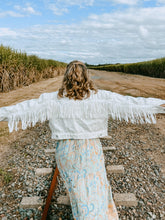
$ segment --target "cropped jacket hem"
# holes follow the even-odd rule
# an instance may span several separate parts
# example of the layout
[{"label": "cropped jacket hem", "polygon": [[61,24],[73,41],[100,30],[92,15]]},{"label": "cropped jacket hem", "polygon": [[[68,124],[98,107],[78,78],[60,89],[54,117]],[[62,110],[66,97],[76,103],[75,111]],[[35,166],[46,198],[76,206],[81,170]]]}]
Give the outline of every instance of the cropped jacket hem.
[{"label": "cropped jacket hem", "polygon": [[58,140],[65,139],[89,139],[100,138],[104,137],[109,135],[108,134],[107,129],[105,130],[103,130],[96,132],[91,133],[93,132],[88,133],[90,132],[78,133],[62,133],[64,134],[60,133],[52,132],[51,138],[54,139]]}]

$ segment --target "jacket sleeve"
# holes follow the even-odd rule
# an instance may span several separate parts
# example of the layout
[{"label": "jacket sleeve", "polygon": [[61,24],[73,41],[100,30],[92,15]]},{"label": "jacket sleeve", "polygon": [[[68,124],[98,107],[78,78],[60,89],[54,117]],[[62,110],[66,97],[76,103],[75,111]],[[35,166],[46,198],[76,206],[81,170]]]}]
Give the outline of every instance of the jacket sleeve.
[{"label": "jacket sleeve", "polygon": [[160,106],[160,105],[165,104],[165,100],[156,98],[149,98],[137,97],[127,96],[121,95],[117,93],[103,90],[105,91],[102,91],[103,96],[108,104],[108,112],[109,114],[112,118],[121,120],[124,119],[125,121],[129,121],[133,123],[156,123],[156,119],[155,114],[160,113],[165,113],[165,107]]},{"label": "jacket sleeve", "polygon": [[15,105],[4,107],[0,108],[0,121],[8,121],[9,132],[12,132],[15,128],[15,130],[19,130],[17,126],[19,121],[23,122],[22,123],[22,128],[23,130],[30,126],[34,126],[37,122],[43,122],[49,119],[49,113],[48,109],[49,101],[50,103],[53,98],[56,98],[57,94],[57,92],[53,92],[55,93],[45,93],[41,95],[40,96],[38,99],[33,99],[24,101]]}]

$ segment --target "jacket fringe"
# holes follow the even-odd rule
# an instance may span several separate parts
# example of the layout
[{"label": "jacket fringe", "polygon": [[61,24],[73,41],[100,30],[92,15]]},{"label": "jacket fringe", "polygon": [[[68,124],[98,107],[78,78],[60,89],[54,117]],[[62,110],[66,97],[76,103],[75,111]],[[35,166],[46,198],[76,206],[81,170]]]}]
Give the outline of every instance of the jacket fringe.
[{"label": "jacket fringe", "polygon": [[66,101],[54,100],[56,101],[50,101],[43,104],[39,103],[36,103],[33,108],[24,111],[12,113],[8,118],[9,133],[15,129],[17,132],[18,128],[18,124],[20,120],[22,123],[22,129],[24,130],[28,127],[35,126],[37,122],[43,122],[47,120],[58,118],[82,118],[80,119],[87,118],[106,118],[110,117],[115,120],[116,119],[120,121],[125,120],[123,121],[134,123],[156,123],[155,113],[152,107],[143,105],[139,105],[135,104],[131,105],[125,104],[125,105],[118,102],[115,103],[111,101],[103,101],[99,100],[95,101],[90,100],[76,101],[72,100]]}]

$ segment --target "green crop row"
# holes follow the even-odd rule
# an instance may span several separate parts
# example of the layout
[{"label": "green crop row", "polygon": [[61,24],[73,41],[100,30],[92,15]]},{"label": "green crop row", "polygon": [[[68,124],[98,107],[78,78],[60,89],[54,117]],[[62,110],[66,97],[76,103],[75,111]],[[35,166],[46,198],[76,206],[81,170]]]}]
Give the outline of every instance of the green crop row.
[{"label": "green crop row", "polygon": [[110,71],[121,72],[133,74],[143,75],[153,77],[161,78],[165,78],[165,56],[164,58],[158,59],[153,60],[149,61],[135,63],[123,64],[116,64],[98,65],[87,65],[89,69],[90,68],[93,69]]},{"label": "green crop row", "polygon": [[48,60],[44,59],[42,59],[34,55],[28,55],[25,53],[20,52],[12,49],[10,47],[6,47],[2,45],[0,45],[0,92],[7,92],[7,91],[15,89],[16,87],[20,87],[24,85],[28,85],[34,82],[36,82],[44,78],[49,78],[54,77],[63,73],[66,67],[66,63],[61,62],[49,59]]}]

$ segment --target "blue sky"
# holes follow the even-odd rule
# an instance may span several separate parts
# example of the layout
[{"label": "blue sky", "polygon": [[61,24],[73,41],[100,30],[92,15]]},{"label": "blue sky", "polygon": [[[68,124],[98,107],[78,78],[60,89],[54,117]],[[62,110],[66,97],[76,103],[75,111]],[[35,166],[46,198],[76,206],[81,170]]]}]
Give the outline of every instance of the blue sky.
[{"label": "blue sky", "polygon": [[103,1],[95,0],[27,0],[8,0],[4,1],[0,0],[0,44],[5,45],[29,54],[34,54],[42,58],[51,59],[67,62],[77,59],[91,64],[110,63],[127,63],[153,59],[163,57],[165,57],[165,0],[101,0]]}]

